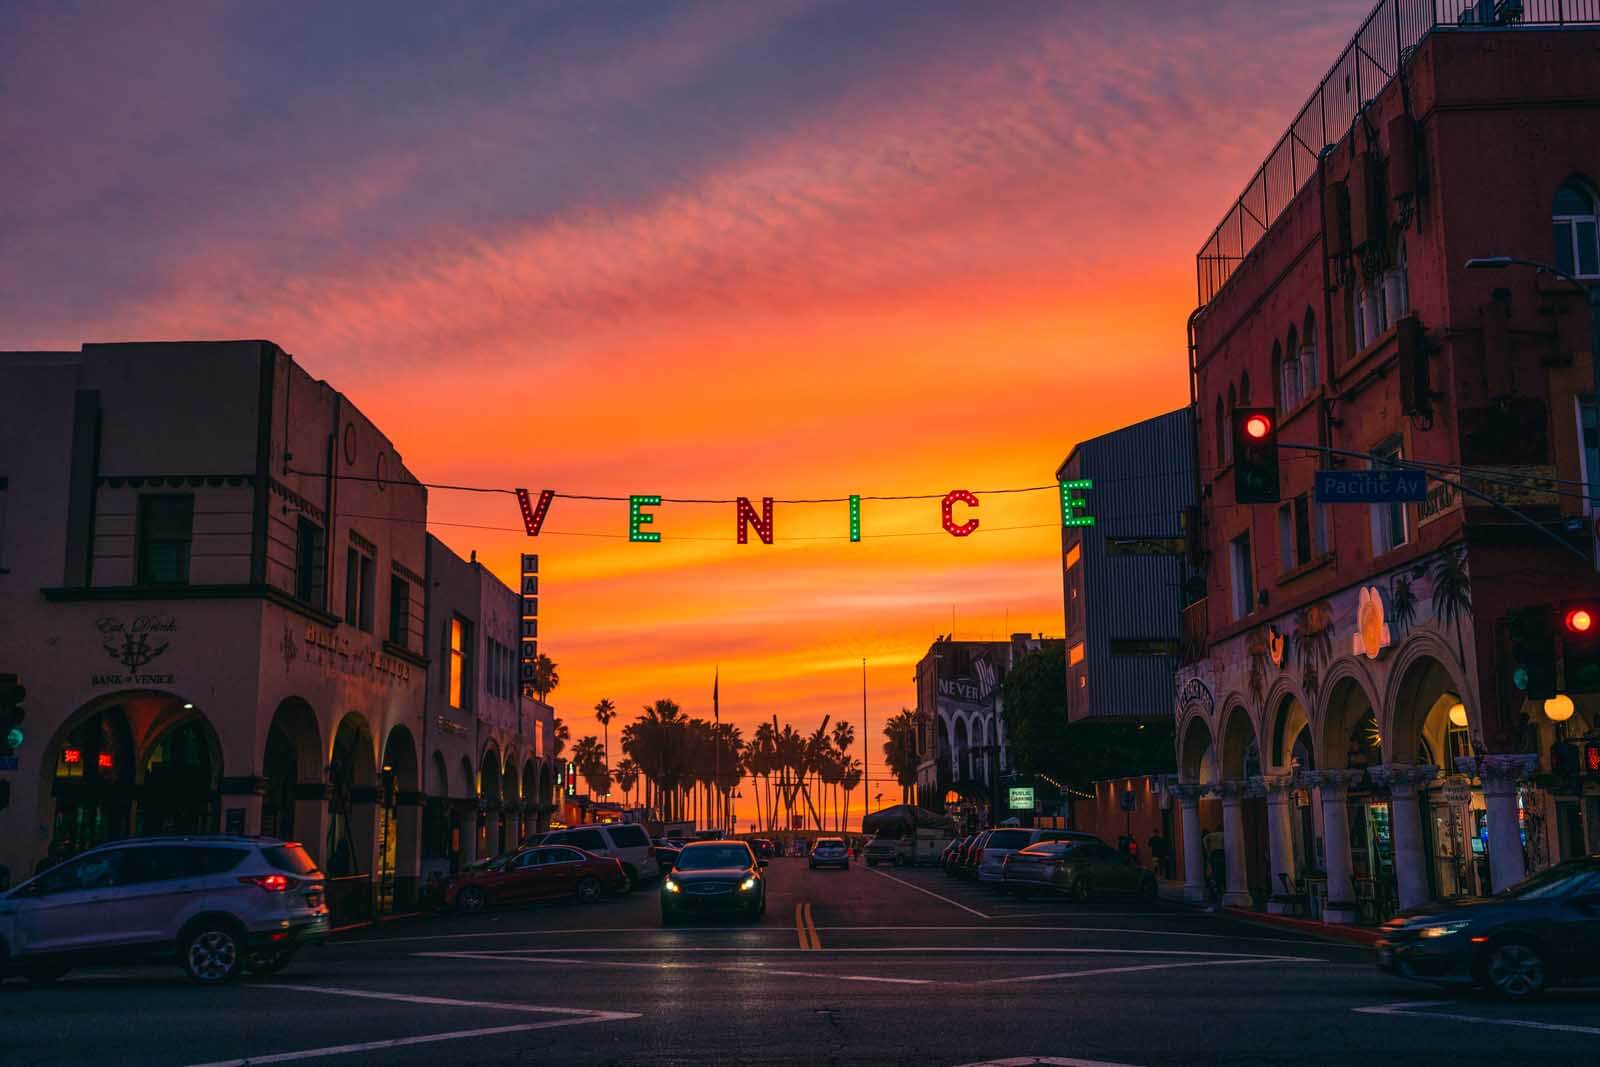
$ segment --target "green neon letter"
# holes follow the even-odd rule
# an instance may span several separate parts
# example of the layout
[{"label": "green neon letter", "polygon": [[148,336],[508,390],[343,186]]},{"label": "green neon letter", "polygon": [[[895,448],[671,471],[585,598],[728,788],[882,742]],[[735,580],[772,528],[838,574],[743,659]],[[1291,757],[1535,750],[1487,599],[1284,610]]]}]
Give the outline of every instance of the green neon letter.
[{"label": "green neon letter", "polygon": [[643,526],[653,523],[654,516],[643,509],[647,507],[659,506],[663,499],[658,495],[630,495],[629,500],[630,511],[629,530],[629,540],[633,542],[652,543],[661,541],[661,533],[644,531]]},{"label": "green neon letter", "polygon": [[849,500],[850,524],[850,542],[859,542],[861,538],[860,527],[860,495],[850,495]]},{"label": "green neon letter", "polygon": [[1095,522],[1094,517],[1086,513],[1087,501],[1078,493],[1092,489],[1092,479],[1078,479],[1060,482],[1060,490],[1063,527],[1093,526]]}]

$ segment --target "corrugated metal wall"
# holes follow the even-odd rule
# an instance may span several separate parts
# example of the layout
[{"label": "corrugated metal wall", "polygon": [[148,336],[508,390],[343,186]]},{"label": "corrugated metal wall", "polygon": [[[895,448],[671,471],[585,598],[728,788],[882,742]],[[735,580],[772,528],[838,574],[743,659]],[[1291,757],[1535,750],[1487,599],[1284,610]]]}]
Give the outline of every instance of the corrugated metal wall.
[{"label": "corrugated metal wall", "polygon": [[[1081,551],[1081,621],[1074,619],[1073,574],[1064,574],[1069,659],[1068,714],[1071,721],[1087,718],[1164,718],[1172,715],[1176,655],[1112,655],[1113,640],[1180,641],[1182,585],[1187,573],[1183,555],[1123,555],[1107,552],[1108,540],[1143,537],[1180,538],[1182,511],[1195,503],[1191,411],[1186,407],[1081,443],[1062,467],[1061,478],[1088,477],[1095,484],[1088,497],[1095,526],[1064,530],[1063,553],[1077,543]],[[1079,674],[1070,666],[1071,648],[1076,641],[1084,641],[1086,685],[1079,685]]]}]

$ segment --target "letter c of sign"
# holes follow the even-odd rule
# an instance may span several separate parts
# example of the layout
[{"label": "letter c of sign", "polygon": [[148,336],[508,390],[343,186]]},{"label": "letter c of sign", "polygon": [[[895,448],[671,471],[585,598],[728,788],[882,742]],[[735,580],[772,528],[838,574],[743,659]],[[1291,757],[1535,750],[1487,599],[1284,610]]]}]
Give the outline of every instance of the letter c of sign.
[{"label": "letter c of sign", "polygon": [[950,491],[942,500],[942,523],[945,530],[954,537],[967,537],[979,527],[979,519],[973,518],[961,524],[956,524],[953,518],[953,507],[958,502],[963,503],[970,507],[977,507],[979,502],[975,495],[964,489]]}]

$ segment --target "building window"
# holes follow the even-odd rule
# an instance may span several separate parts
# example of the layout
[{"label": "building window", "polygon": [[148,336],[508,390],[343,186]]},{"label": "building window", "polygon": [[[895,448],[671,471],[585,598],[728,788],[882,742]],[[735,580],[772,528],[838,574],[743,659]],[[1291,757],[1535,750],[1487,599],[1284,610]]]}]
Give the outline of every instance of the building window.
[{"label": "building window", "polygon": [[1567,273],[1583,278],[1600,277],[1600,232],[1597,228],[1597,202],[1593,193],[1585,186],[1575,181],[1568,181],[1557,190],[1552,211],[1552,224],[1556,266]]},{"label": "building window", "polygon": [[1228,442],[1230,430],[1222,399],[1219,394],[1215,404],[1215,450],[1216,460],[1219,467],[1227,463]]},{"label": "building window", "polygon": [[391,586],[389,606],[389,628],[388,639],[390,643],[400,647],[407,647],[410,615],[410,583],[399,576],[391,576]]},{"label": "building window", "polygon": [[456,615],[449,624],[448,674],[448,694],[450,706],[454,708],[466,708],[470,706],[472,683],[472,624]]},{"label": "building window", "polygon": [[162,585],[185,584],[189,583],[193,524],[193,494],[146,494],[139,497],[138,520],[138,582],[145,585]]},{"label": "building window", "polygon": [[344,622],[370,633],[374,631],[376,569],[373,557],[351,546],[347,551]]},{"label": "building window", "polygon": [[[1303,330],[1299,338],[1300,385],[1304,394],[1309,394],[1316,389],[1319,383],[1318,351],[1316,345],[1316,329],[1314,312],[1308,308],[1305,315]],[[1291,343],[1295,339],[1291,331]]]},{"label": "building window", "polygon": [[[1407,517],[1404,503],[1371,504],[1372,554],[1378,556],[1407,543]],[[1373,449],[1374,458],[1370,464],[1373,469],[1392,469],[1402,458],[1401,445],[1396,441],[1390,441]]]},{"label": "building window", "polygon": [[1086,655],[1084,642],[1079,642],[1072,645],[1069,651],[1068,662],[1069,667],[1080,665],[1084,660]]},{"label": "building window", "polygon": [[1081,556],[1081,544],[1075,544],[1067,550],[1064,557],[1064,570],[1070,572],[1080,562]]},{"label": "building window", "polygon": [[297,522],[295,591],[297,599],[314,606],[322,606],[325,598],[325,571],[324,532],[320,526],[302,515]]},{"label": "building window", "polygon": [[1281,504],[1278,510],[1278,526],[1280,555],[1282,571],[1286,573],[1311,562],[1318,550],[1314,533],[1313,508],[1308,494],[1302,492],[1291,501]]},{"label": "building window", "polygon": [[1600,409],[1593,398],[1579,399],[1581,440],[1583,463],[1583,473],[1587,487],[1588,507],[1592,510],[1600,510]]},{"label": "building window", "polygon": [[1253,565],[1249,533],[1245,532],[1231,540],[1229,556],[1232,587],[1233,617],[1238,620],[1252,613],[1254,606]]}]

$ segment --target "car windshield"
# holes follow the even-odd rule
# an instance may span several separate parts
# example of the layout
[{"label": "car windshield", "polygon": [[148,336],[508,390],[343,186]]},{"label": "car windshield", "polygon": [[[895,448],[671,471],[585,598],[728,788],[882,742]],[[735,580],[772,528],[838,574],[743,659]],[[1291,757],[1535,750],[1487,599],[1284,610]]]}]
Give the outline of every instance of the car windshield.
[{"label": "car windshield", "polygon": [[316,863],[301,845],[292,843],[283,845],[263,847],[262,857],[275,868],[296,875],[308,875],[318,870]]},{"label": "car windshield", "polygon": [[1590,864],[1555,866],[1507,889],[1503,895],[1510,898],[1526,900],[1558,898],[1578,893],[1600,891],[1600,870]]},{"label": "car windshield", "polygon": [[748,849],[742,845],[692,845],[685,848],[679,857],[675,867],[680,870],[713,869],[746,867],[750,866],[752,858]]},{"label": "car windshield", "polygon": [[1050,858],[1057,858],[1066,854],[1075,846],[1076,842],[1051,841],[1037,843],[1018,851],[1017,855]]},{"label": "car windshield", "polygon": [[1031,840],[1031,832],[1024,830],[1001,830],[993,832],[985,847],[996,849],[1019,849],[1028,845]]},{"label": "car windshield", "polygon": [[826,848],[842,848],[843,844],[842,840],[836,839],[819,839],[816,843],[815,847],[819,849]]}]

